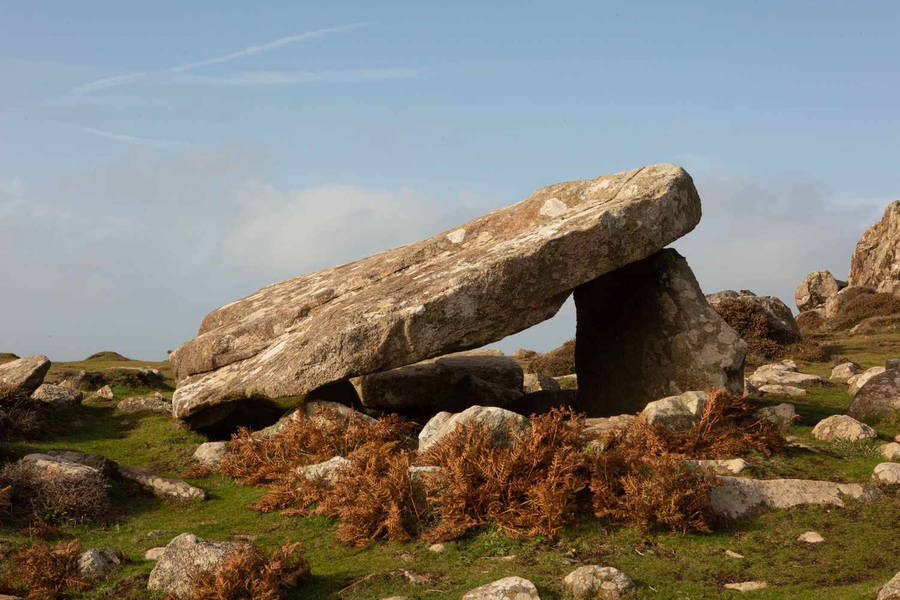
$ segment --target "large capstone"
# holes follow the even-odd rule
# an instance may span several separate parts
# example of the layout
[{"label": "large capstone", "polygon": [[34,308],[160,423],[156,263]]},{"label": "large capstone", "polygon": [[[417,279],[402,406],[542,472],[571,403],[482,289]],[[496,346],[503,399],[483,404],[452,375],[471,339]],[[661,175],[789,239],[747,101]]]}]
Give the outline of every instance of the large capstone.
[{"label": "large capstone", "polygon": [[179,380],[172,407],[175,416],[189,421],[210,410],[225,419],[221,406],[255,396],[277,397],[301,395],[332,382],[392,369],[444,354],[484,346],[552,317],[575,287],[652,255],[694,228],[700,217],[700,201],[690,176],[678,166],[662,164],[587,180],[561,183],[534,192],[528,199],[495,211],[429,239],[326,270],[276,283],[207,315],[197,336],[170,355]]},{"label": "large capstone", "polygon": [[669,248],[575,289],[577,324],[575,357],[578,379],[578,407],[593,416],[639,412],[648,402],[687,391],[725,388],[735,394],[742,394],[744,361],[747,345],[708,303],[685,259]]}]

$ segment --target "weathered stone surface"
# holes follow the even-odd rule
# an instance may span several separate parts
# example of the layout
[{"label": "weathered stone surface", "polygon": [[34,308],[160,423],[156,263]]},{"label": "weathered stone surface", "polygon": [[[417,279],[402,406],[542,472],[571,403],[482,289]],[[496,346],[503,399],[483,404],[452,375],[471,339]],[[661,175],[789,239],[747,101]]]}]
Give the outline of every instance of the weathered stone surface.
[{"label": "weathered stone surface", "polygon": [[852,362],[845,362],[834,367],[831,372],[829,379],[832,381],[845,381],[862,372],[862,368],[856,363]]},{"label": "weathered stone surface", "polygon": [[886,460],[891,461],[896,461],[900,462],[900,443],[896,442],[890,442],[880,446],[879,451]]},{"label": "weathered stone surface", "polygon": [[715,474],[720,475],[736,475],[740,473],[749,466],[747,462],[739,457],[732,459],[715,459],[685,460],[684,464],[693,468],[710,471]]},{"label": "weathered stone surface", "polygon": [[114,400],[114,393],[109,385],[104,385],[93,394],[94,397],[105,400]]},{"label": "weathered stone surface", "polygon": [[873,471],[872,478],[876,482],[889,485],[900,485],[900,463],[886,462],[876,465]]},{"label": "weathered stone surface", "polygon": [[99,471],[108,477],[113,475],[117,472],[118,466],[117,462],[101,455],[76,451],[56,450],[50,450],[45,454],[56,459],[87,466]]},{"label": "weathered stone surface", "polygon": [[191,575],[196,571],[215,572],[221,565],[228,554],[237,547],[235,543],[206,541],[190,533],[183,533],[170,541],[161,555],[157,558],[157,562],[150,574],[147,586],[148,590],[173,594],[179,598],[188,598],[192,591],[190,584]]},{"label": "weathered stone surface", "polygon": [[757,417],[768,420],[776,425],[782,433],[787,432],[792,425],[796,418],[796,410],[793,404],[783,403],[773,406],[768,406],[761,408],[754,413]]},{"label": "weathered stone surface", "polygon": [[844,502],[847,498],[867,502],[875,501],[882,496],[876,488],[870,485],[853,483],[848,484],[823,481],[788,479],[759,480],[753,479],[722,476],[717,478],[719,484],[710,491],[710,505],[714,513],[733,519],[744,517],[768,510],[777,509],[785,509],[803,505],[821,505],[844,506]]},{"label": "weathered stone surface", "polygon": [[473,404],[512,407],[523,395],[523,369],[514,358],[506,356],[499,350],[477,350],[452,354],[387,371],[364,376],[351,380],[364,407],[390,410],[404,409],[431,410],[461,410]]},{"label": "weathered stone surface", "polygon": [[227,443],[222,441],[214,441],[200,444],[191,457],[199,463],[211,468],[217,468],[223,457],[227,448]]},{"label": "weathered stone surface", "polygon": [[793,397],[803,397],[807,395],[807,393],[805,389],[790,385],[776,384],[765,384],[756,389],[759,397],[768,396],[781,396],[785,395]]},{"label": "weathered stone surface", "polygon": [[111,547],[90,549],[82,553],[78,559],[78,569],[81,575],[89,580],[93,580],[105,577],[121,564],[123,557],[121,553],[115,548]]},{"label": "weathered stone surface", "polygon": [[564,183],[541,189],[524,201],[496,211],[433,238],[310,275],[304,275],[269,286],[244,299],[219,308],[204,319],[197,338],[179,347],[170,357],[180,381],[173,400],[175,416],[188,420],[208,408],[254,395],[274,397],[303,394],[330,382],[387,370],[456,351],[483,346],[552,317],[575,287],[656,252],[694,228],[700,217],[700,202],[689,175],[674,165],[657,165],[590,180]]},{"label": "weathered stone surface", "polygon": [[737,582],[724,584],[724,589],[741,592],[750,592],[765,589],[769,586],[765,581],[747,581],[743,582]]},{"label": "weathered stone surface", "polygon": [[705,296],[707,300],[714,309],[725,301],[738,303],[746,307],[755,314],[764,316],[773,337],[780,343],[792,343],[800,340],[802,336],[791,310],[785,303],[775,296],[758,296],[751,291],[747,290],[736,291],[732,290],[726,290]]},{"label": "weathered stone surface", "polygon": [[900,600],[900,572],[899,572],[880,589],[876,600]]},{"label": "weathered stone surface", "polygon": [[119,466],[119,476],[136,483],[159,497],[181,500],[202,500],[206,499],[206,493],[201,489],[191,485],[184,481],[162,477],[147,468],[132,466]]},{"label": "weathered stone surface", "polygon": [[747,380],[758,388],[767,385],[785,385],[805,388],[828,385],[828,381],[818,376],[798,372],[796,364],[789,359],[778,363],[769,364],[760,366]]},{"label": "weathered stone surface", "polygon": [[333,485],[337,474],[340,470],[351,464],[351,461],[341,456],[335,456],[326,461],[309,465],[297,467],[296,471],[298,475],[310,481],[317,482],[322,482],[328,485]]},{"label": "weathered stone surface", "polygon": [[494,407],[473,406],[463,411],[449,416],[445,413],[440,413],[431,420],[437,419],[436,423],[427,423],[420,434],[418,448],[419,452],[425,452],[440,440],[456,431],[458,427],[481,426],[485,427],[493,439],[493,443],[502,447],[511,445],[515,440],[515,435],[527,431],[530,427],[530,421],[526,417],[505,409]]},{"label": "weathered stone surface", "polygon": [[540,600],[537,589],[532,582],[523,578],[514,576],[504,578],[471,590],[462,596],[462,600]]},{"label": "weathered stone surface", "polygon": [[897,251],[900,243],[900,200],[895,200],[887,206],[880,221],[868,229],[861,237],[851,258],[851,264],[848,282],[852,286],[867,286],[881,292],[894,293],[900,290],[900,256]]},{"label": "weathered stone surface", "polygon": [[578,378],[578,407],[592,417],[641,411],[649,401],[691,390],[725,388],[738,395],[743,394],[743,369],[747,345],[708,303],[685,260],[675,250],[665,250],[579,287],[575,291],[577,326],[575,355]]},{"label": "weathered stone surface", "polygon": [[858,419],[870,421],[887,419],[900,416],[900,370],[894,369],[887,369],[865,379],[861,378],[854,383],[855,388],[852,399],[847,410],[848,414]]},{"label": "weathered stone surface", "polygon": [[146,560],[157,561],[159,558],[165,551],[165,547],[154,547],[147,550],[143,555]]},{"label": "weathered stone surface", "polygon": [[145,396],[129,397],[122,400],[117,404],[117,409],[121,412],[128,413],[149,412],[165,414],[171,414],[172,407],[170,399],[157,392]]},{"label": "weathered stone surface", "polygon": [[0,385],[7,386],[24,394],[28,395],[34,392],[41,384],[51,364],[47,356],[33,355],[5,363],[0,366]]},{"label": "weathered stone surface", "polygon": [[870,427],[847,415],[833,415],[818,422],[811,432],[814,438],[824,441],[835,441],[837,440],[854,442],[877,438],[877,433]]},{"label": "weathered stone surface", "polygon": [[634,582],[628,575],[613,567],[604,567],[596,565],[588,565],[577,568],[566,576],[563,580],[563,584],[576,599],[583,600],[592,600],[596,599],[609,600],[618,600],[631,594],[636,588]]},{"label": "weathered stone surface", "polygon": [[556,391],[561,389],[559,383],[552,377],[539,373],[526,373],[524,376],[523,386],[525,391],[529,393],[541,391]]},{"label": "weathered stone surface", "polygon": [[706,392],[700,391],[688,391],[676,396],[667,397],[648,403],[641,413],[649,424],[659,424],[673,430],[688,429],[702,414],[708,398]]},{"label": "weathered stone surface", "polygon": [[805,311],[821,307],[828,299],[837,294],[842,287],[830,272],[826,270],[822,270],[809,273],[795,290],[795,301],[799,311]]},{"label": "weathered stone surface", "polygon": [[876,375],[884,372],[886,369],[880,366],[870,368],[861,373],[850,377],[847,381],[848,387],[848,392],[851,397],[855,395],[858,391],[867,381]]},{"label": "weathered stone surface", "polygon": [[812,531],[807,531],[802,534],[798,537],[798,541],[810,544],[817,544],[822,543],[826,540],[818,532]]},{"label": "weathered stone surface", "polygon": [[43,402],[57,408],[72,408],[81,404],[83,397],[83,392],[65,386],[43,383],[32,394],[32,399]]}]

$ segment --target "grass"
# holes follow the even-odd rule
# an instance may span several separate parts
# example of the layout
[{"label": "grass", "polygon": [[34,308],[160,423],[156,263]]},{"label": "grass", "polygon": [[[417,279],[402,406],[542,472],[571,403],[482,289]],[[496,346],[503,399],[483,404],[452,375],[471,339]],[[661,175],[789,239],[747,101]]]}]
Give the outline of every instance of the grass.
[{"label": "grass", "polygon": [[[314,576],[311,582],[297,590],[292,598],[371,600],[399,594],[422,599],[458,598],[467,590],[505,576],[518,575],[535,581],[544,600],[565,599],[561,578],[581,564],[613,565],[631,575],[640,586],[636,598],[718,598],[724,583],[757,579],[768,581],[769,588],[752,594],[754,598],[867,599],[898,570],[900,506],[900,490],[887,490],[886,500],[867,506],[853,504],[842,509],[812,507],[765,514],[711,534],[645,533],[592,518],[563,530],[555,540],[540,537],[510,538],[494,529],[482,530],[459,541],[446,543],[444,553],[431,553],[426,542],[398,543],[381,542],[361,548],[348,548],[335,542],[336,524],[321,517],[304,518],[258,513],[247,507],[263,495],[264,489],[242,486],[221,475],[188,481],[209,491],[209,501],[190,504],[174,504],[148,496],[123,496],[123,490],[114,490],[115,512],[106,526],[71,526],[61,529],[60,538],[79,537],[85,548],[111,546],[121,549],[130,560],[107,581],[76,598],[96,598],[111,592],[115,585],[131,577],[147,576],[154,564],[141,558],[147,549],[164,544],[185,530],[215,541],[250,535],[261,548],[269,552],[287,541],[301,541]],[[75,414],[66,434],[50,440],[13,444],[8,448],[16,455],[52,449],[67,449],[99,453],[125,464],[147,466],[164,475],[178,477],[184,470],[195,447],[205,439],[161,415],[122,415],[115,410],[115,401],[89,401]],[[802,419],[791,433],[822,453],[794,450],[776,458],[750,457],[752,475],[762,477],[796,477],[850,481],[866,481],[879,458],[875,449],[879,442],[840,445],[821,443],[811,438],[810,429],[822,417],[843,412],[849,401],[844,384],[811,390],[806,398],[772,400],[794,402]],[[868,366],[883,364],[885,357],[900,356],[900,333],[858,338],[829,339],[839,353]],[[172,375],[166,363],[88,361],[53,365],[55,369],[95,369],[119,366],[152,366]],[[29,540],[14,528],[0,526],[0,539],[23,545]],[[827,542],[812,547],[795,539],[806,530],[819,531]],[[828,363],[803,363],[800,370],[827,376],[831,371]],[[116,399],[146,391],[116,387]],[[410,582],[403,570],[426,577],[421,583]],[[879,433],[886,436],[899,432],[889,426],[878,426]],[[745,559],[732,559],[723,554],[726,549],[743,554]],[[133,598],[151,597],[141,587]]]}]

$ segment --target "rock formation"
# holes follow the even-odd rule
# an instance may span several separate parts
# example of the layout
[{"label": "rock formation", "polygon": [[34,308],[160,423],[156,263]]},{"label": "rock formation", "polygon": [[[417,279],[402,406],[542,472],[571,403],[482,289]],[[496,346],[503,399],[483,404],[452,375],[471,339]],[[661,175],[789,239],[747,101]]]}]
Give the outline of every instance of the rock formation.
[{"label": "rock formation", "polygon": [[808,274],[796,289],[795,294],[795,301],[798,308],[801,312],[815,309],[824,305],[828,299],[837,294],[839,290],[847,286],[846,282],[838,281],[828,270],[820,270]]},{"label": "rock formation", "polygon": [[900,200],[896,200],[887,206],[881,220],[866,231],[859,241],[851,258],[851,265],[848,283],[852,286],[862,286],[872,288],[879,292],[895,293],[900,292],[900,255],[897,250],[900,243]]},{"label": "rock formation", "polygon": [[744,308],[749,314],[764,316],[770,337],[776,343],[787,344],[799,341],[802,336],[791,310],[785,303],[775,296],[758,296],[748,289],[737,292],[733,290],[726,290],[705,296],[709,302],[721,315],[726,307],[731,304]]},{"label": "rock formation", "polygon": [[[700,202],[689,174],[674,165],[657,165],[588,180],[562,183],[539,190],[522,202],[500,209],[435,237],[327,270],[277,283],[210,313],[203,321],[198,336],[170,354],[179,382],[173,400],[173,415],[191,422],[223,419],[236,401],[253,396],[275,397],[301,395],[333,382],[384,371],[456,351],[480,347],[552,317],[574,288],[652,255],[693,228],[700,218]],[[645,401],[679,391],[725,384],[739,388],[742,353],[732,332],[703,311],[709,311],[683,259],[675,275],[659,275],[677,288],[667,299],[679,299],[682,291],[697,299],[679,303],[667,317],[670,326],[712,326],[716,342],[697,331],[666,331],[678,344],[661,353],[686,353],[684,357],[669,356],[678,364],[667,376],[683,368],[704,373],[703,382],[672,385],[639,393]],[[671,254],[662,254],[664,262],[679,263]],[[692,312],[687,318],[674,313],[685,308]],[[718,372],[712,376],[705,372],[714,367]]]}]

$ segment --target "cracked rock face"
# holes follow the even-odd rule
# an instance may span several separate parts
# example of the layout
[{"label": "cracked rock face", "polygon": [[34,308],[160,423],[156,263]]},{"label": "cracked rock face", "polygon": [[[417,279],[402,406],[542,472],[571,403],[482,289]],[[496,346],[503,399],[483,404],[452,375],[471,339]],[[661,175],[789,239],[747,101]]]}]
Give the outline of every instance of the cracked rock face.
[{"label": "cracked rock face", "polygon": [[32,355],[0,365],[0,384],[25,394],[31,394],[40,386],[51,364],[47,356],[37,355]]},{"label": "cracked rock face", "polygon": [[271,397],[301,395],[328,383],[399,367],[452,352],[481,347],[552,317],[575,287],[651,255],[694,228],[700,217],[700,201],[690,176],[678,166],[661,164],[587,180],[562,183],[538,190],[525,200],[495,211],[432,238],[326,270],[276,283],[210,313],[203,321],[198,335],[170,355],[179,380],[173,400],[173,416],[189,420],[206,410],[256,395]]},{"label": "cracked rock face", "polygon": [[851,258],[851,267],[848,280],[850,286],[860,286],[872,288],[879,292],[894,293],[900,292],[900,255],[897,250],[900,243],[900,200],[896,200],[886,207],[882,220],[871,227],[861,237]]}]

